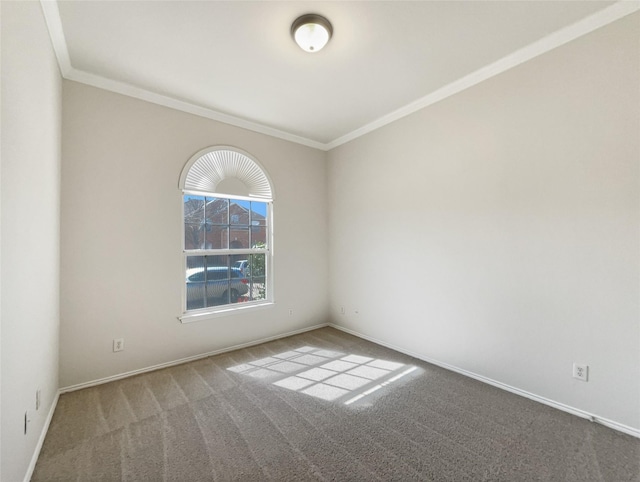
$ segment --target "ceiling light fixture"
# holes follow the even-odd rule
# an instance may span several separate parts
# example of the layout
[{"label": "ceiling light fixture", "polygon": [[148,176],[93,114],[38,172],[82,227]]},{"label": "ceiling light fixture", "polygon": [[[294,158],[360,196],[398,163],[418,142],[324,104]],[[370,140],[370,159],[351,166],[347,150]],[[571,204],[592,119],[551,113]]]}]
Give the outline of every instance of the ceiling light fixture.
[{"label": "ceiling light fixture", "polygon": [[332,35],[333,30],[330,22],[325,18],[316,14],[306,14],[297,18],[293,23],[291,27],[291,35],[299,46],[307,52],[314,53],[322,49],[328,42]]}]

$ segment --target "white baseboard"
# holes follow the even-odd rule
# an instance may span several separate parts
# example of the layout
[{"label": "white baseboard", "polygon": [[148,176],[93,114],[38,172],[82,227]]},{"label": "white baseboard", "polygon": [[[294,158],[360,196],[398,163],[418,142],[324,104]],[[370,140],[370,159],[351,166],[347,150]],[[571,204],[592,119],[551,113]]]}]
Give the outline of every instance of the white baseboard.
[{"label": "white baseboard", "polygon": [[448,370],[452,371],[488,384],[535,401],[589,420],[640,439],[640,430],[588,412],[523,390],[489,378],[448,364],[407,350],[339,325],[330,322],[328,326],[394,350]]},{"label": "white baseboard", "polygon": [[55,395],[40,435],[32,457],[26,473],[25,475],[24,482],[29,482],[31,479],[45,439],[59,399],[60,391],[57,391]]},{"label": "white baseboard", "polygon": [[74,391],[99,385],[141,374],[185,363],[212,356],[253,346],[280,339],[329,326],[329,323],[323,323],[293,331],[249,342],[228,347],[209,352],[159,364],[127,372],[107,377],[82,383],[60,388],[60,394]]}]

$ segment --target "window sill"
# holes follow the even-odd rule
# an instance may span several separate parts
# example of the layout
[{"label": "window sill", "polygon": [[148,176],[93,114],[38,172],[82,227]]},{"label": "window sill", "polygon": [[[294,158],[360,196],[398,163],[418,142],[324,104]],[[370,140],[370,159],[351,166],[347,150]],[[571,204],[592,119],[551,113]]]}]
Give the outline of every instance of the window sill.
[{"label": "window sill", "polygon": [[191,312],[185,313],[178,317],[178,320],[182,323],[188,323],[200,321],[232,315],[245,313],[256,310],[268,308],[274,306],[274,302],[270,301],[263,301],[249,304],[243,303],[241,307],[237,304],[229,305],[222,308],[218,308],[214,310],[208,311]]}]

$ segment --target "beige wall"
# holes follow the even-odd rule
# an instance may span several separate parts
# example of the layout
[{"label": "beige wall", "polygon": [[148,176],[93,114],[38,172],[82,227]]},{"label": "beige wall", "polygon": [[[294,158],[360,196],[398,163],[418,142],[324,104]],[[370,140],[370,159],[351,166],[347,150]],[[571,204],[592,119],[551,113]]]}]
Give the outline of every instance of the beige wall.
[{"label": "beige wall", "polygon": [[[333,322],[394,346],[640,430],[639,201],[640,120],[639,61],[640,14],[634,14],[441,102],[329,152],[330,288]],[[590,380],[586,383],[571,378],[573,361],[590,365]],[[339,307],[345,305],[347,313],[340,316]]]},{"label": "beige wall", "polygon": [[[74,385],[244,343],[326,322],[328,301],[328,272],[326,226],[326,171],[323,152],[66,80],[64,84],[62,195],[61,356],[61,387]],[[274,266],[276,303],[273,307],[182,325],[176,318],[181,314],[182,266],[181,241],[181,192],[178,188],[179,175],[192,154],[212,145],[230,145],[248,152],[263,165],[274,184]],[[125,338],[125,352],[112,353],[112,339]]]},{"label": "beige wall", "polygon": [[[59,268],[59,225],[61,80],[39,2],[1,2],[0,6],[2,44],[1,57],[2,84],[1,135],[1,218],[2,222],[1,245],[1,372],[2,389],[1,398],[1,481],[21,481],[26,474],[58,388]],[[36,389],[42,389],[42,406],[35,411]],[[24,414],[29,409],[31,420],[28,431],[24,435]]]}]

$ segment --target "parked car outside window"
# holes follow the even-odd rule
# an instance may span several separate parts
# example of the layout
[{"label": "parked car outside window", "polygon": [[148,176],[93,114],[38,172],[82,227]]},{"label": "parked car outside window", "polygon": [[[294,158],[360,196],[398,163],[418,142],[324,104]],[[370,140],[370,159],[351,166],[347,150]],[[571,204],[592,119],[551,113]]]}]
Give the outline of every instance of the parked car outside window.
[{"label": "parked car outside window", "polygon": [[249,260],[240,260],[235,262],[233,267],[240,270],[243,275],[247,277],[251,276],[250,275],[250,265]]},{"label": "parked car outside window", "polygon": [[216,267],[200,268],[194,268],[186,270],[186,281],[187,309],[196,309],[216,305],[232,303],[236,303],[240,297],[245,295],[249,290],[248,286],[249,282],[243,274],[241,270],[235,267],[231,268],[224,266],[214,266]]}]

